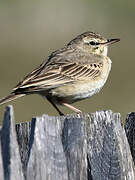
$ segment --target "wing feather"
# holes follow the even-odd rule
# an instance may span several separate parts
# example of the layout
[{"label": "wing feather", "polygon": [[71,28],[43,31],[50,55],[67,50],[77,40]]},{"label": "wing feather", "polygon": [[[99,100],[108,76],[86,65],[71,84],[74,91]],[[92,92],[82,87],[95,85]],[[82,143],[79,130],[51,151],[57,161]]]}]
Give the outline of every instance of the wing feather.
[{"label": "wing feather", "polygon": [[[94,56],[87,57],[92,59],[90,60],[92,61],[88,60],[85,56],[86,61],[83,60],[81,61],[81,58],[84,58],[84,56],[81,56],[80,59],[74,60],[76,59],[71,60],[71,55],[69,58],[65,59],[66,56],[59,56],[56,54],[54,54],[54,57],[50,56],[51,58],[50,60],[48,59],[36,69],[26,76],[23,81],[20,82],[13,90],[13,92],[27,92],[38,91],[47,89],[54,88],[64,85],[68,83],[73,82],[73,83],[77,81],[87,80],[93,79],[99,76],[102,70],[103,65],[100,58],[97,57],[97,61],[93,61],[92,57]],[[78,54],[76,58],[79,58]]]},{"label": "wing feather", "polygon": [[99,76],[101,72],[102,68],[100,67],[103,67],[98,65],[100,64],[96,64],[96,68],[95,65],[95,63],[90,65],[89,64],[85,65],[81,64],[75,64],[74,62],[73,67],[74,65],[74,69],[71,69],[71,72],[69,67],[68,72],[67,70],[65,71],[62,70],[61,73],[64,75],[76,80],[80,80],[93,79],[97,76]]}]

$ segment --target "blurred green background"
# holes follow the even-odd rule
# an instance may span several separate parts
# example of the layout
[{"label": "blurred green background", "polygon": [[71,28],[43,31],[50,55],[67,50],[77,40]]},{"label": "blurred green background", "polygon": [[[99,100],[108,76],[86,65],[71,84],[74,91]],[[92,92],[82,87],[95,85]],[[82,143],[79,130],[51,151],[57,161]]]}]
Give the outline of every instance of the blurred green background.
[{"label": "blurred green background", "polygon": [[[5,1],[0,1],[0,97],[8,95],[13,87],[28,73],[41,63],[44,56],[46,57],[53,51],[62,47],[77,35],[86,31],[92,31],[97,32],[108,38],[121,38],[120,42],[112,46],[109,50],[109,56],[113,60],[112,69],[109,78],[103,89],[96,95],[86,100],[73,104],[78,108],[79,108],[85,112],[92,112],[99,110],[111,109],[116,112],[120,112],[124,120],[127,113],[135,110],[135,86],[134,82],[135,76],[135,10],[135,1],[131,0],[115,0],[111,1],[105,0],[59,0],[55,1],[49,0],[25,0],[21,1],[13,0],[9,0]],[[51,115],[57,115],[57,114],[53,107],[44,99],[37,95],[31,95],[17,100],[11,103],[14,107],[16,122],[30,120],[35,116],[40,116],[44,113]],[[6,105],[0,106],[0,120],[2,122],[4,110]],[[62,111],[65,113],[70,113],[72,112],[62,107]]]}]

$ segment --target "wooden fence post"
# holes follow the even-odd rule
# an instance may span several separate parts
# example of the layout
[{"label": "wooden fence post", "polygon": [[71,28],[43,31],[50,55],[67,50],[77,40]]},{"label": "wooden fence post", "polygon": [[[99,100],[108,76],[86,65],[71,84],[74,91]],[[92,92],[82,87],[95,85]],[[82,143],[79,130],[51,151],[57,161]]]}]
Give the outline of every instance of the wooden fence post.
[{"label": "wooden fence post", "polygon": [[8,106],[6,109],[2,127],[0,133],[0,139],[1,141],[0,146],[1,150],[0,157],[0,180],[7,180],[17,179],[25,180],[66,180],[134,180],[135,178],[134,165],[126,135],[124,128],[121,124],[121,118],[119,113],[114,113],[111,111],[99,111],[95,113],[76,115],[69,115],[61,117],[52,117],[44,114],[42,117],[33,118],[31,122],[20,123],[15,125],[13,110],[12,106]]}]

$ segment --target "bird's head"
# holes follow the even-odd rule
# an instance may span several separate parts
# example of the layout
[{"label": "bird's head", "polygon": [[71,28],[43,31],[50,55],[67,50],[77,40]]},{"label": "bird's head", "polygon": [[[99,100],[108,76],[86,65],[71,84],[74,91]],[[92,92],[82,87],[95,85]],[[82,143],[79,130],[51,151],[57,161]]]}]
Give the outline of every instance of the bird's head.
[{"label": "bird's head", "polygon": [[107,56],[108,46],[116,42],[120,41],[120,39],[116,38],[118,39],[107,39],[98,34],[91,32],[86,32],[82,34],[77,36],[76,38],[69,42],[68,46],[71,46],[86,52],[88,53],[92,53],[102,55]]}]

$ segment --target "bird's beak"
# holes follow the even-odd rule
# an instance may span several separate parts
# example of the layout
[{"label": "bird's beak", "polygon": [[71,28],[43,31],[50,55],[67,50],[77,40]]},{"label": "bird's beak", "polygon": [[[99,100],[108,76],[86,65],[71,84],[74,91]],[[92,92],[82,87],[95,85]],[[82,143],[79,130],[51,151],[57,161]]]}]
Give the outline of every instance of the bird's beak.
[{"label": "bird's beak", "polygon": [[120,41],[120,39],[118,38],[116,39],[109,39],[104,43],[103,44],[108,46],[109,45]]}]

